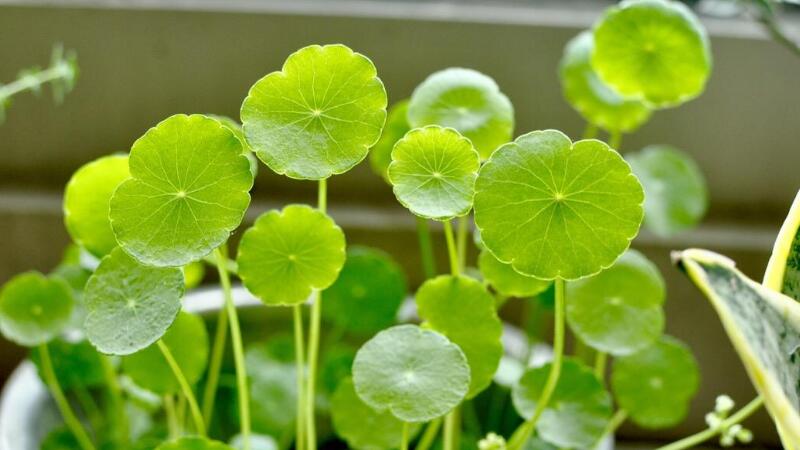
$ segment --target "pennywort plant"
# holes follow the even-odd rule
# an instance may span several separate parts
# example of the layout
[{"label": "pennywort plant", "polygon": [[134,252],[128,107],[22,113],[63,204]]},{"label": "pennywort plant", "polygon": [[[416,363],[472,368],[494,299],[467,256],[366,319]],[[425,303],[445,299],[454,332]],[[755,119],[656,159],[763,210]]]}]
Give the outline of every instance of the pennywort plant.
[{"label": "pennywort plant", "polygon": [[[171,115],[133,143],[129,153],[102,157],[76,170],[64,193],[65,224],[75,244],[49,276],[32,272],[11,279],[0,292],[0,331],[11,341],[36,349],[31,356],[58,405],[65,424],[43,440],[43,449],[313,450],[341,440],[354,449],[454,449],[595,448],[627,420],[646,429],[670,428],[683,420],[700,382],[696,361],[685,344],[664,334],[666,286],[655,264],[630,246],[642,226],[663,237],[696,226],[706,210],[707,196],[701,172],[687,154],[662,144],[622,155],[622,134],[633,132],[661,109],[676,106],[701,94],[712,65],[706,31],[686,7],[670,0],[637,0],[614,5],[589,29],[567,44],[559,69],[565,98],[588,123],[582,139],[554,130],[516,131],[513,104],[489,76],[463,67],[434,72],[407,98],[388,108],[387,93],[371,60],[343,45],[307,46],[290,55],[281,69],[255,82],[241,106],[240,122],[214,115]],[[795,443],[797,372],[785,352],[796,348],[790,303],[769,288],[795,294],[791,248],[798,222],[794,214],[780,245],[767,288],[744,280],[727,261],[697,250],[678,255],[684,269],[710,294],[763,397],[739,411],[723,401],[709,417],[709,428],[663,448],[679,450],[717,436],[725,443],[752,439],[740,423],[764,402],[788,443]],[[391,187],[399,203],[416,217],[425,280],[406,302],[409,289],[402,268],[384,251],[351,245],[327,210],[329,182],[369,156],[372,167]],[[291,204],[262,214],[231,243],[250,205],[250,192],[260,164],[299,183],[316,183],[316,205]],[[184,298],[204,278],[205,265],[215,269],[221,307],[209,326],[185,305]],[[279,319],[256,331],[233,300],[237,282],[272,311],[285,311],[286,334]],[[522,311],[523,339],[509,337],[506,306]],[[447,253],[447,270],[437,271],[434,244]],[[550,347],[540,329],[552,316],[554,336]],[[478,253],[477,268],[470,266],[473,243]],[[568,332],[576,345],[567,349]]]}]

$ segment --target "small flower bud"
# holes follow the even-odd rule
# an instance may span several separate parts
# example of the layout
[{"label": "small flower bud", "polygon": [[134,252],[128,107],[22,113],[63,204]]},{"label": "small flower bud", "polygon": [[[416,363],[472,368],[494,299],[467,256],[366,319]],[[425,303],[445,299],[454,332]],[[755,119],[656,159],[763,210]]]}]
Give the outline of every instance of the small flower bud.
[{"label": "small flower bud", "polygon": [[484,439],[480,440],[478,444],[479,450],[506,450],[506,440],[501,436],[490,431]]},{"label": "small flower bud", "polygon": [[716,397],[715,407],[715,411],[721,415],[725,416],[733,410],[735,403],[728,395],[722,395]]}]

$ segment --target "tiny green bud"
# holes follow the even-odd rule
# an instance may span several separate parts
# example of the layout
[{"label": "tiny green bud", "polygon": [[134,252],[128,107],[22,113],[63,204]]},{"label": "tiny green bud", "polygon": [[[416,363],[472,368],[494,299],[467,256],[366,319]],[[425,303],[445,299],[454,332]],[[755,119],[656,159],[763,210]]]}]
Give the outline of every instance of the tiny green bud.
[{"label": "tiny green bud", "polygon": [[489,432],[485,438],[480,440],[478,444],[479,450],[506,450],[506,440],[501,436],[495,433]]},{"label": "tiny green bud", "polygon": [[722,420],[718,415],[717,413],[707,413],[705,416],[705,420],[708,427],[712,429],[716,429],[720,427]]},{"label": "tiny green bud", "polygon": [[745,428],[741,428],[735,435],[735,436],[740,442],[744,444],[748,444],[752,442],[753,438],[753,433],[749,430]]},{"label": "tiny green bud", "polygon": [[729,447],[733,446],[735,442],[733,436],[730,435],[726,433],[726,434],[722,435],[720,439],[720,445],[723,447]]},{"label": "tiny green bud", "polygon": [[727,395],[723,394],[716,398],[715,408],[715,412],[716,412],[723,416],[727,416],[733,409],[736,403]]}]

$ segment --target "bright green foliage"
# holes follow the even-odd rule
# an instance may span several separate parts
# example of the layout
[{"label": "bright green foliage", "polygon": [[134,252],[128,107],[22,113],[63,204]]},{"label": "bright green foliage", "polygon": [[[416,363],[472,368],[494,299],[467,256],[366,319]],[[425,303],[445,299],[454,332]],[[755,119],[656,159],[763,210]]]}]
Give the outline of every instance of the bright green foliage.
[{"label": "bright green foliage", "polygon": [[320,373],[321,383],[327,393],[331,394],[335,392],[341,382],[345,379],[351,377],[351,370],[355,357],[356,349],[347,344],[337,343],[325,349],[322,360]]},{"label": "bright green foliage", "polygon": [[466,358],[460,348],[441,334],[412,325],[400,325],[382,331],[361,347],[353,364],[353,379],[358,396],[369,406],[379,411],[389,410],[395,417],[407,422],[424,422],[442,416],[460,403],[468,392],[470,381],[470,370]]},{"label": "bright green foliage", "polygon": [[645,215],[644,226],[660,236],[666,237],[695,226],[701,221],[708,207],[708,194],[704,177],[694,160],[687,154],[671,147],[658,145],[660,146],[648,146],[641,151],[625,156],[634,173],[640,179],[645,191]]},{"label": "bright green foliage", "polygon": [[400,266],[387,254],[379,250],[363,247],[348,248],[346,261],[337,281],[321,294],[324,303],[323,316],[339,327],[354,333],[370,335],[395,323],[398,311],[407,293],[405,276]]},{"label": "bright green foliage", "polygon": [[484,249],[479,255],[478,264],[481,273],[486,281],[500,294],[504,296],[515,297],[528,297],[536,295],[547,289],[551,284],[551,282],[524,275],[518,272],[509,264],[502,263],[488,251]]},{"label": "bright green foliage", "polygon": [[205,264],[200,261],[195,261],[183,267],[183,271],[185,282],[186,291],[192,289],[200,285],[205,275]]},{"label": "bright green foliage", "polygon": [[705,29],[688,7],[675,0],[627,0],[614,7],[609,8],[604,16],[594,27],[594,51],[592,55],[592,65],[602,80],[623,96],[641,99],[656,107],[667,107],[679,104],[697,96],[701,93],[710,74],[712,63],[709,41]]},{"label": "bright green foliage", "polygon": [[[162,339],[170,351],[180,367],[190,385],[194,384],[199,380],[206,368],[209,351],[209,339],[203,320],[199,316],[181,311]],[[160,349],[157,344],[153,344],[146,348],[123,358],[123,370],[139,386],[159,394],[180,393],[180,386]]]},{"label": "bright green foliage", "polygon": [[512,104],[490,77],[470,69],[450,68],[432,74],[416,88],[409,103],[408,120],[412,128],[416,128],[428,125],[437,125],[453,128],[471,140],[483,159],[488,158],[497,147],[511,140],[514,126],[514,112]]},{"label": "bright green foliage", "polygon": [[157,447],[155,450],[234,450],[233,448],[221,442],[215,441],[205,438],[197,436],[190,436],[188,437],[182,437],[163,444]]},{"label": "bright green foliage", "polygon": [[112,227],[118,241],[127,253],[146,264],[158,266],[180,266],[199,259],[208,254],[227,240],[231,232],[238,227],[250,202],[249,191],[254,181],[248,160],[243,154],[242,145],[232,132],[213,119],[200,115],[174,115],[160,123],[135,142],[130,154],[129,165],[132,178],[122,183],[112,197],[110,213]]},{"label": "bright green foliage", "polygon": [[209,115],[209,117],[218,120],[221,124],[235,135],[242,145],[244,155],[247,157],[250,164],[250,169],[253,176],[255,178],[258,172],[258,160],[253,153],[252,150],[246,140],[241,124],[235,120],[226,116],[214,115]]},{"label": "bright green foliage", "polygon": [[[91,387],[98,386],[104,383],[104,375],[101,357],[90,343],[85,340],[71,342],[63,338],[57,338],[48,343],[48,347],[50,354],[54,371],[62,388],[68,390],[80,387]],[[40,352],[32,351],[28,357],[34,362],[41,375],[41,367]]]},{"label": "bright green foliage", "polygon": [[660,340],[632,355],[617,358],[614,363],[611,383],[614,395],[620,407],[628,412],[631,420],[641,427],[653,429],[671,427],[681,422],[686,416],[690,402],[699,387],[699,368],[690,350],[678,340],[664,335]]},{"label": "bright green foliage", "polygon": [[323,179],[346,172],[365,158],[371,146],[378,141],[386,119],[387,94],[374,66],[369,59],[343,45],[313,45],[301,49],[289,56],[281,71],[269,74],[254,84],[240,110],[247,141],[258,157],[275,172],[297,179]]},{"label": "bright green foliage", "polygon": [[86,285],[84,300],[87,316],[85,322],[86,335],[90,342],[102,353],[121,355],[131,354],[146,347],[161,338],[175,319],[181,307],[181,299],[184,293],[184,278],[180,268],[160,268],[143,265],[118,248],[104,258]]},{"label": "bright green foliage", "polygon": [[[272,436],[257,434],[251,434],[249,438],[249,450],[279,450],[279,445]],[[242,435],[238,434],[231,439],[230,444],[231,447],[236,450],[244,450],[244,441]]]},{"label": "bright green foliage", "polygon": [[391,162],[391,153],[396,143],[405,136],[410,129],[407,118],[408,104],[410,100],[406,99],[398,102],[391,106],[389,110],[387,121],[380,138],[370,151],[369,156],[370,164],[374,172],[382,177],[389,183],[388,173],[388,169]]},{"label": "bright green foliage", "polygon": [[[559,447],[576,448],[591,448],[603,434],[612,412],[611,405],[611,397],[591,370],[576,360],[566,359],[561,370],[561,374],[551,399],[537,423],[537,430],[540,438]],[[540,397],[551,368],[549,364],[531,369],[526,372],[512,392],[513,403],[518,412],[526,419],[530,418],[535,411],[537,401]]]},{"label": "bright green foliage", "polygon": [[23,346],[33,347],[48,342],[60,334],[68,324],[73,310],[74,301],[71,289],[65,281],[57,277],[49,278],[37,272],[28,272],[16,276],[6,283],[0,292],[0,330],[5,338]]},{"label": "bright green foliage", "polygon": [[475,221],[484,244],[500,262],[509,263],[520,273],[547,280],[557,278],[572,280],[591,275],[611,265],[627,248],[638,232],[643,213],[643,192],[640,184],[619,154],[600,141],[584,140],[573,144],[567,136],[555,130],[531,132],[498,149],[481,169],[476,185],[475,208]]},{"label": "bright green foliage", "polygon": [[564,95],[574,109],[578,111],[587,121],[610,131],[627,132],[634,131],[647,121],[651,115],[651,111],[643,102],[633,99],[625,99],[601,81],[590,64],[593,46],[593,34],[589,31],[584,31],[569,42],[566,47],[560,65],[560,76]]},{"label": "bright green foliage", "polygon": [[444,128],[432,125],[412,130],[396,144],[392,153],[392,162],[389,167],[388,174],[398,201],[418,216],[438,220],[447,220],[467,214],[472,207],[475,181],[480,164],[480,157],[470,141],[451,128]]},{"label": "bright green foliage", "polygon": [[289,205],[281,211],[270,211],[260,216],[252,227],[245,232],[239,245],[237,261],[239,266],[239,275],[248,290],[268,305],[289,305],[302,303],[307,300],[313,289],[321,290],[330,286],[337,278],[345,260],[345,238],[343,232],[325,213],[304,205]]},{"label": "bright green foliage", "polygon": [[275,436],[279,436],[292,427],[295,421],[295,417],[297,401],[296,369],[293,361],[280,361],[269,351],[268,344],[260,343],[248,347],[245,354],[250,387],[252,421],[254,429],[259,432]]},{"label": "bright green foliage", "polygon": [[640,253],[631,249],[626,252],[613,266],[591,277],[567,283],[567,320],[571,328],[581,340],[598,350],[615,355],[626,355],[647,347],[659,337],[663,331],[665,318],[662,306],[666,295],[664,281],[655,265]]},{"label": "bright green foliage", "polygon": [[416,295],[419,316],[425,321],[425,325],[443,334],[461,348],[467,358],[471,372],[471,382],[467,398],[472,398],[486,388],[491,382],[503,355],[503,346],[501,340],[503,329],[502,324],[496,313],[494,298],[480,282],[468,277],[445,275],[426,281],[419,289]]},{"label": "bright green foliage", "polygon": [[100,259],[118,245],[111,227],[109,216],[109,206],[112,195],[117,187],[130,176],[128,168],[128,155],[112,155],[100,158],[84,165],[75,172],[66,186],[63,205],[65,225],[73,241]]},{"label": "bright green foliage", "polygon": [[[336,434],[346,441],[350,448],[357,450],[385,450],[399,448],[402,438],[403,422],[387,411],[379,412],[364,403],[357,395],[352,379],[345,379],[340,384],[331,399],[331,418]],[[418,430],[419,426],[414,426],[412,436]]]}]

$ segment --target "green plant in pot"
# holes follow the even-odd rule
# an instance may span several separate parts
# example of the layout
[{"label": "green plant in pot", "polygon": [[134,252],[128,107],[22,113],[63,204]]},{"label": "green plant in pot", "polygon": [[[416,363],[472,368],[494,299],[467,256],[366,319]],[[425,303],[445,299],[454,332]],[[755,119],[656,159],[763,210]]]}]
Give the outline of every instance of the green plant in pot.
[{"label": "green plant in pot", "polygon": [[[0,294],[0,330],[9,340],[34,349],[32,356],[65,421],[40,444],[43,449],[313,449],[343,444],[356,449],[595,448],[627,420],[647,429],[669,428],[683,420],[700,381],[696,362],[685,344],[663,334],[665,285],[655,265],[630,246],[642,223],[656,235],[671,235],[699,223],[707,203],[703,177],[686,153],[658,145],[620,156],[622,134],[636,130],[658,109],[675,106],[700,94],[712,67],[707,37],[694,16],[682,4],[661,0],[643,0],[611,7],[595,26],[569,43],[559,70],[566,98],[589,122],[584,138],[577,141],[556,130],[530,131],[515,137],[513,105],[490,77],[470,69],[450,68],[433,74],[419,85],[411,97],[387,110],[387,93],[371,60],[343,45],[309,46],[289,55],[282,69],[255,82],[241,106],[241,123],[212,115],[176,115],[165,119],[135,141],[128,155],[105,156],[80,168],[68,183],[64,199],[65,224],[76,246],[52,274],[27,273],[8,281]],[[421,260],[427,278],[414,293],[412,313],[399,313],[407,292],[405,274],[389,255],[379,250],[347,244],[344,232],[327,212],[328,180],[353,168],[370,154],[371,166],[391,185],[397,200],[417,218]],[[227,243],[243,222],[259,164],[280,175],[317,186],[317,205],[293,204],[261,214],[242,234],[235,251]],[[185,308],[184,297],[196,288],[206,265],[216,269],[221,306],[207,329],[201,317]],[[268,309],[286,311],[289,333],[248,333],[249,315]],[[521,347],[514,351],[500,316],[525,309]],[[430,223],[442,228],[449,270],[437,272]],[[727,429],[708,428],[689,442],[729,435],[745,414],[724,419]],[[236,279],[262,306],[237,310],[234,285]],[[549,357],[534,344],[545,340],[541,324],[553,316],[555,334]],[[472,241],[480,252],[477,269],[469,266]],[[568,328],[576,344],[569,355],[565,346]],[[609,143],[594,138],[600,129],[608,131]],[[689,448],[680,441],[666,448]]]}]

